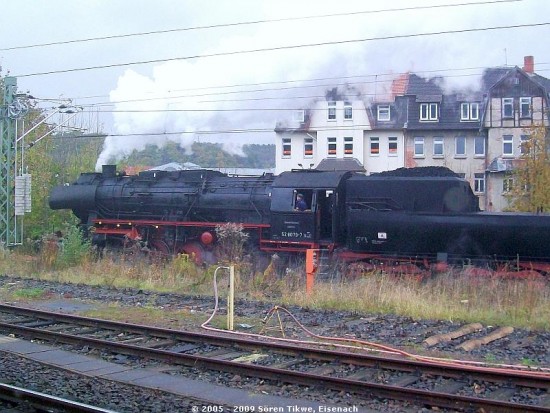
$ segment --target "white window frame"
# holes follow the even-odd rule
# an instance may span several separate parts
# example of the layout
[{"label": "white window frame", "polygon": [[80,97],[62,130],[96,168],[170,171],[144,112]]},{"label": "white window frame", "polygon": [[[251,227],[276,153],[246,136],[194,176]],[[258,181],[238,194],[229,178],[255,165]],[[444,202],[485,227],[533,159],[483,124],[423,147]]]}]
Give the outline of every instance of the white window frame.
[{"label": "white window frame", "polygon": [[532,105],[532,98],[530,97],[520,97],[519,101],[520,113],[520,117],[523,118],[531,118],[532,116],[532,109],[531,111]]},{"label": "white window frame", "polygon": [[[462,136],[459,136],[455,137],[455,157],[460,157],[458,158],[466,157],[466,137]],[[459,146],[462,146],[462,151],[459,151]],[[461,143],[461,145],[458,144]]]},{"label": "white window frame", "polygon": [[380,154],[380,138],[378,137],[370,137],[369,146],[369,152],[370,156],[379,156]]},{"label": "white window frame", "polygon": [[503,156],[508,157],[514,156],[514,142],[513,135],[503,135],[502,141],[503,143],[502,152]]},{"label": "white window frame", "polygon": [[344,137],[344,157],[353,157],[354,147],[354,142],[353,137]]},{"label": "white window frame", "polygon": [[[337,141],[336,137],[328,137],[327,140],[327,157],[333,158],[337,157]],[[333,149],[330,148],[334,147],[333,148]]]},{"label": "white window frame", "polygon": [[472,102],[470,105],[470,120],[475,121],[479,120],[479,113],[480,115],[479,107],[479,103],[475,102]]},{"label": "white window frame", "polygon": [[377,120],[380,121],[390,121],[391,117],[391,112],[390,105],[378,105],[377,108]]},{"label": "white window frame", "polygon": [[461,121],[475,121],[479,120],[479,103],[475,102],[464,102],[462,103],[461,104]]},{"label": "white window frame", "polygon": [[440,158],[444,157],[444,141],[443,137],[434,137],[433,140],[433,157],[436,158]]},{"label": "white window frame", "polygon": [[313,158],[314,153],[313,142],[313,138],[309,138],[309,137],[304,139],[304,158]]},{"label": "white window frame", "polygon": [[352,120],[353,118],[353,112],[352,103],[348,101],[345,101],[344,104],[344,120]]},{"label": "white window frame", "polygon": [[[503,98],[502,101],[502,117],[505,118],[513,118],[514,116],[514,99],[512,98]],[[509,114],[506,113],[509,112]]]},{"label": "white window frame", "polygon": [[291,158],[292,152],[292,143],[291,138],[282,138],[282,158]]},{"label": "white window frame", "polygon": [[[485,143],[485,138],[480,136],[478,136],[474,138],[474,157],[485,157],[485,150],[486,152]],[[482,152],[478,152],[478,146],[479,142],[481,142],[483,151]]]},{"label": "white window frame", "polygon": [[296,110],[294,111],[293,112],[293,122],[298,123],[304,123],[305,119],[305,110]]},{"label": "white window frame", "polygon": [[[424,157],[425,155],[425,145],[424,138],[422,137],[415,137],[414,140],[414,147],[413,149],[414,157]],[[417,148],[422,149],[419,151],[417,151]]]},{"label": "white window frame", "polygon": [[[398,138],[396,137],[388,137],[388,156],[398,156]],[[395,149],[392,148],[392,144],[396,145],[395,146]]]},{"label": "white window frame", "polygon": [[485,178],[485,174],[483,173],[474,173],[474,192],[477,193],[485,193],[485,183],[486,185]]},{"label": "white window frame", "polygon": [[461,119],[462,121],[466,120],[470,120],[469,113],[469,103],[461,103],[461,112],[460,110],[461,115]]},{"label": "white window frame", "polygon": [[328,105],[327,120],[331,121],[335,121],[336,119],[336,101],[328,101],[327,104]]},{"label": "white window frame", "polygon": [[438,103],[421,103],[420,106],[420,121],[429,121],[433,122],[434,121],[438,121]]}]

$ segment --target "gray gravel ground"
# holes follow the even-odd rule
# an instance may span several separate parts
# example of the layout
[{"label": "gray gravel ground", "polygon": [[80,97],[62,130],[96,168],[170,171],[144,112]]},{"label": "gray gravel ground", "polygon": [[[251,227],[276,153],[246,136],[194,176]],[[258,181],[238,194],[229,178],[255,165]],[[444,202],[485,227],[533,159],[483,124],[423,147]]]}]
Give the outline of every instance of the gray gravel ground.
[{"label": "gray gravel ground", "polygon": [[[420,320],[388,314],[363,314],[341,311],[315,310],[295,306],[287,307],[303,325],[317,334],[329,336],[350,337],[405,349],[413,353],[427,351],[422,342],[431,335],[450,332],[459,328],[464,324],[441,320]],[[13,277],[0,276],[0,288],[11,282],[14,289],[38,289],[47,291],[52,298],[52,304],[49,309],[70,312],[82,311],[102,304],[113,303],[130,307],[149,306],[153,305],[159,308],[191,308],[204,313],[206,319],[214,307],[214,298],[152,292],[139,290],[58,283]],[[434,353],[459,358],[473,359],[495,363],[516,364],[529,364],[535,366],[550,366],[550,332],[531,331],[523,329],[515,329],[511,335],[469,352],[455,348],[466,339],[478,338],[495,330],[500,326],[485,326],[482,330],[466,337],[437,345],[431,348]],[[270,303],[242,300],[237,300],[235,306],[236,316],[261,320],[276,303]],[[298,330],[290,321],[285,327]],[[46,306],[47,302],[41,301],[40,306]],[[199,328],[196,324],[187,328]]]},{"label": "gray gravel ground", "polygon": [[16,386],[46,393],[119,412],[191,412],[191,407],[197,402],[164,393],[93,378],[82,379],[81,376],[64,371],[50,368],[38,363],[23,358],[0,352],[0,381]]},{"label": "gray gravel ground", "polygon": [[[40,366],[31,366],[32,362],[0,353],[0,380],[16,385],[35,383],[37,391],[49,384],[55,383],[54,388],[63,389],[59,397],[80,396],[79,401],[119,411],[162,412],[190,411],[190,401],[129,388],[122,390],[113,384],[101,383],[97,379],[86,381],[71,379],[70,374],[58,372],[59,377],[53,378],[51,370]],[[391,315],[361,314],[339,311],[321,311],[291,306],[290,311],[309,329],[320,335],[354,337],[416,352],[429,353],[421,342],[431,335],[445,333],[459,328],[461,324],[435,320],[414,320],[410,318]],[[14,277],[0,276],[0,287],[9,286],[19,289],[40,289],[49,292],[51,300],[25,304],[74,313],[102,304],[116,302],[124,306],[142,306],[146,303],[165,308],[193,308],[204,312],[207,317],[214,305],[213,298],[172,294],[152,293],[147,291],[55,283]],[[455,348],[462,340],[433,347],[432,354],[455,358],[470,359],[510,364],[529,364],[550,367],[550,333],[516,329],[510,336],[469,352]],[[296,391],[286,386],[277,386],[259,381],[241,382],[238,378],[208,373],[198,373],[204,379],[235,387],[245,388],[249,386],[269,393],[289,397],[297,397]],[[237,316],[261,319],[274,304],[240,300],[235,305]],[[381,411],[421,412],[425,409],[391,403],[364,401],[360,404]],[[353,401],[344,393],[325,393],[326,400],[347,405]],[[484,327],[483,331],[467,336],[474,339],[492,331],[497,327]],[[307,391],[301,397],[307,398]],[[296,329],[297,336],[302,333]],[[195,325],[188,328],[199,328]],[[193,374],[187,372],[178,374]]]}]

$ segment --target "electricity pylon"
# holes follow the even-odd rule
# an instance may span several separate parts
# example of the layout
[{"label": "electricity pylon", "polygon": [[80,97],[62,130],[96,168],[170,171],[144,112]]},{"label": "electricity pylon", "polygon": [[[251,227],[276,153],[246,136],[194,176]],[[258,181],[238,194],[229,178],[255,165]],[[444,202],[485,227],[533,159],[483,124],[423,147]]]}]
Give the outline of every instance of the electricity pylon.
[{"label": "electricity pylon", "polygon": [[[10,246],[22,244],[22,216],[25,211],[30,209],[30,176],[28,182],[21,176],[17,177],[17,163],[19,142],[17,140],[17,120],[27,113],[28,108],[17,96],[17,79],[13,77],[5,77],[3,82],[2,103],[0,110],[0,246]],[[25,202],[25,192],[29,197]],[[22,171],[23,165],[20,165]]]}]

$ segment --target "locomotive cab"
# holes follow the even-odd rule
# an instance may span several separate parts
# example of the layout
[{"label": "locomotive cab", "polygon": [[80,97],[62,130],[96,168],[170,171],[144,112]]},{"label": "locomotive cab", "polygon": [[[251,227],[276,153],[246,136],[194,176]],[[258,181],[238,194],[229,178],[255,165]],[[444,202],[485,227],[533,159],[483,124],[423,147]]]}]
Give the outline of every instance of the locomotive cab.
[{"label": "locomotive cab", "polygon": [[344,188],[344,176],[348,177],[349,172],[324,172],[307,170],[309,171],[301,171],[285,172],[275,179],[272,190],[271,217],[271,239],[279,243],[287,242],[297,248],[309,248],[332,245],[338,242],[342,237],[341,224],[345,206],[339,204],[339,199],[344,199],[342,192]]}]

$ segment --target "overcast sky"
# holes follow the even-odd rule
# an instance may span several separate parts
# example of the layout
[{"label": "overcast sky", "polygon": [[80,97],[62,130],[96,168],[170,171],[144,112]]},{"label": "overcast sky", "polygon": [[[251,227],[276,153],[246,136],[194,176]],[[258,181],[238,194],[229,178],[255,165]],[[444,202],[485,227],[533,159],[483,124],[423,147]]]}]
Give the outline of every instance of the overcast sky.
[{"label": "overcast sky", "polygon": [[[81,125],[95,127],[95,111],[104,131],[115,136],[107,139],[104,158],[168,138],[187,146],[194,140],[223,142],[227,148],[238,151],[241,143],[273,143],[275,122],[289,116],[284,110],[306,107],[330,88],[348,83],[366,99],[383,93],[385,83],[395,74],[411,71],[427,76],[445,75],[451,86],[475,85],[483,67],[523,65],[523,56],[534,55],[536,72],[550,78],[550,59],[548,45],[550,34],[550,4],[547,0],[491,1],[458,0],[430,1],[413,0],[380,2],[357,0],[342,2],[322,0],[215,0],[126,0],[50,1],[17,0],[3,3],[0,31],[1,76],[16,76],[19,89],[42,99],[71,99],[74,104],[84,107]],[[55,107],[57,102],[43,101],[41,107]],[[230,130],[249,131],[245,133],[222,133]],[[81,41],[100,37],[109,39]]]}]

